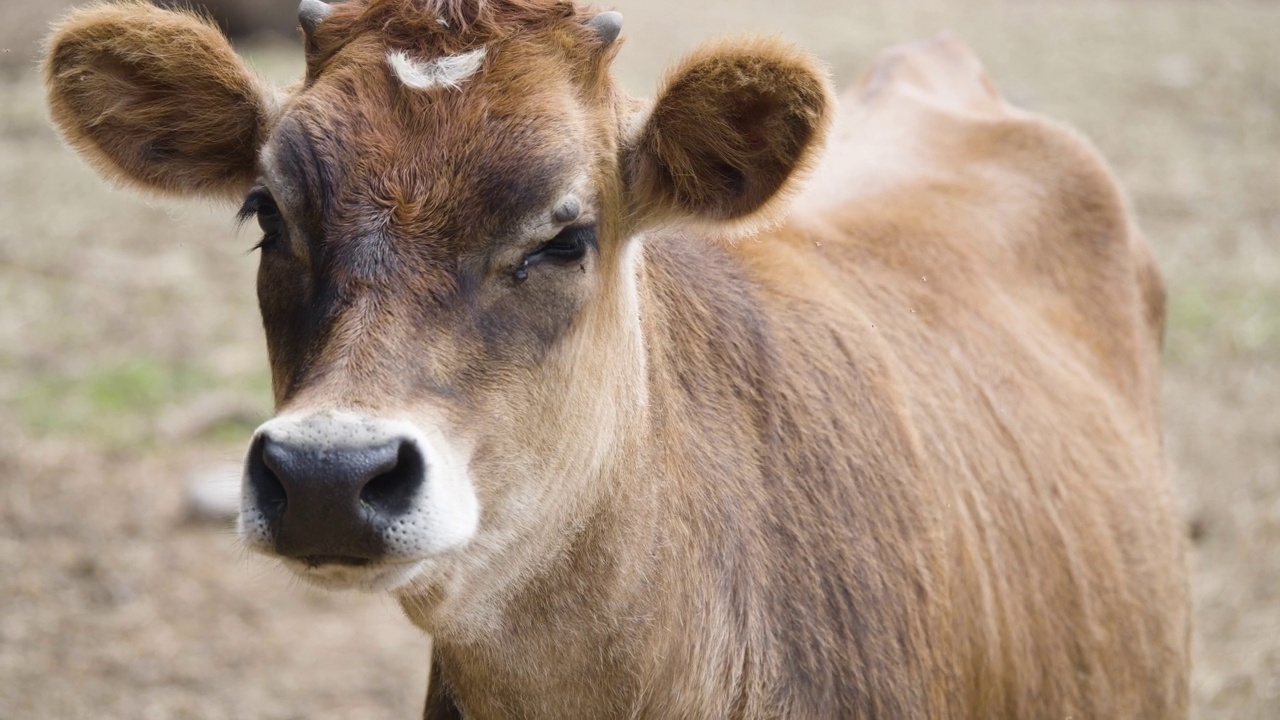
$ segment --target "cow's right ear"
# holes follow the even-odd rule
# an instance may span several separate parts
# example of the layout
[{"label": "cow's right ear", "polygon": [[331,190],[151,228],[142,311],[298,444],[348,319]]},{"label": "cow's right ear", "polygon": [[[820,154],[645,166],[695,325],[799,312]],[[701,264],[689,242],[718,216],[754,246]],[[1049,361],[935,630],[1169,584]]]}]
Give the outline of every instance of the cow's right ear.
[{"label": "cow's right ear", "polygon": [[134,1],[92,6],[72,13],[57,25],[47,42],[43,70],[51,117],[68,142],[95,168],[111,179],[173,195],[240,195],[256,178],[256,155],[268,129],[269,93],[233,51],[223,34],[211,23],[188,12],[164,10],[145,2]]}]

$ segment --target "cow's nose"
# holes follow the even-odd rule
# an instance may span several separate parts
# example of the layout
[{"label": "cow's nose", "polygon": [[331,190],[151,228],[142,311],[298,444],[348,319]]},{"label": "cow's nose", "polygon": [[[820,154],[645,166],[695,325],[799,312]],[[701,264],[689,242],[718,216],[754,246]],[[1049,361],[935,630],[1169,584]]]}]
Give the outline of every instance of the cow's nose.
[{"label": "cow's nose", "polygon": [[247,459],[246,477],[251,486],[258,511],[274,528],[275,552],[316,565],[337,563],[357,565],[380,559],[385,553],[384,533],[409,509],[426,478],[426,465],[422,451],[412,439],[401,437],[372,439],[356,444],[317,443],[306,438],[279,438],[265,432],[256,439]]}]

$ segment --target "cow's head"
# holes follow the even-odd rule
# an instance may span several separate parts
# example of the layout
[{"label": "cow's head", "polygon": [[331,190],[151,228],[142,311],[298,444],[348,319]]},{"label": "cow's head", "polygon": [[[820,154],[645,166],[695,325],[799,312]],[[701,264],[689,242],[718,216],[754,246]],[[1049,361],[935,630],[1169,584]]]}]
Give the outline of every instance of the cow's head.
[{"label": "cow's head", "polygon": [[442,587],[477,570],[543,554],[602,499],[645,430],[648,375],[642,333],[642,233],[658,224],[689,221],[736,231],[770,218],[796,168],[809,162],[820,145],[832,104],[828,84],[811,59],[773,40],[720,43],[694,53],[670,74],[655,104],[633,103],[610,80],[621,16],[588,11],[559,0],[372,0],[330,5],[304,0],[301,11],[307,61],[306,79],[281,93],[263,86],[209,23],[136,1],[92,7],[69,16],[50,40],[45,67],[52,117],[71,144],[105,175],[146,189],[179,196],[234,196],[263,230],[258,286],[278,414],[254,433],[246,464],[240,532],[248,546],[279,558],[302,577],[331,587]]}]

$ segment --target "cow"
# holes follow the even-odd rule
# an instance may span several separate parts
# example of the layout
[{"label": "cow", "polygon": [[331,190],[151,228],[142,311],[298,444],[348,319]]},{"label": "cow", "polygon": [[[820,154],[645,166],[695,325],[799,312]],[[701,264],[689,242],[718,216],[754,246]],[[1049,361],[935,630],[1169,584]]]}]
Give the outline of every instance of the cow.
[{"label": "cow", "polygon": [[667,74],[652,102],[630,98],[611,77],[622,17],[560,0],[303,0],[304,79],[281,91],[259,80],[206,20],[133,0],[79,9],[54,28],[43,65],[51,118],[70,145],[108,179],[170,197],[235,198],[262,229],[257,286],[277,413],[253,433],[245,464],[238,536],[300,579],[327,588],[390,593],[433,642],[426,718],[1177,718],[1188,714],[1189,591],[1183,538],[1162,446],[1159,363],[1165,308],[1163,280],[1112,172],[1081,134],[1004,101],[969,49],[948,35],[885,52],[861,81],[838,97],[818,60],[769,36],[721,40],[692,51]]}]

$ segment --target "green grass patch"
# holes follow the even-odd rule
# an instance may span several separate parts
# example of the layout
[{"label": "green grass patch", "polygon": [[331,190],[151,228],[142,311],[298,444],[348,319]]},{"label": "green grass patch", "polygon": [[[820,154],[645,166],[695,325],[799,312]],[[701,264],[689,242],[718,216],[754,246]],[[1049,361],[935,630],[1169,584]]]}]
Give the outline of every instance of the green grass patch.
[{"label": "green grass patch", "polygon": [[1280,350],[1280,287],[1258,285],[1193,283],[1173,287],[1169,298],[1166,355],[1171,363],[1184,364],[1210,360],[1216,357],[1274,357]]},{"label": "green grass patch", "polygon": [[[17,399],[17,410],[22,422],[34,433],[48,435],[74,435],[109,447],[148,446],[154,443],[157,430],[157,421],[165,412],[204,393],[221,390],[245,393],[264,398],[264,407],[269,405],[269,379],[258,377],[230,379],[220,377],[208,368],[188,363],[167,361],[150,357],[140,357],[100,367],[79,375],[36,375],[22,388]],[[253,427],[249,420],[232,419],[214,424],[203,435],[214,441],[233,438],[242,441]]]}]

